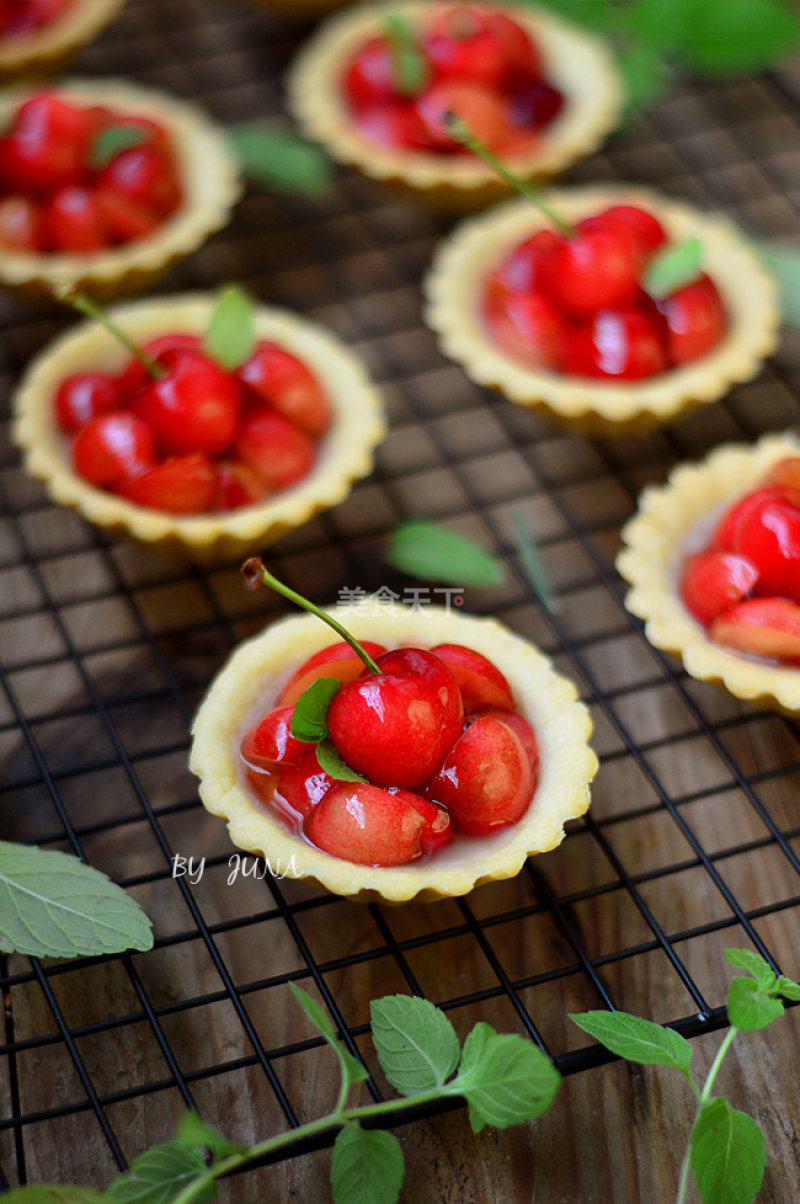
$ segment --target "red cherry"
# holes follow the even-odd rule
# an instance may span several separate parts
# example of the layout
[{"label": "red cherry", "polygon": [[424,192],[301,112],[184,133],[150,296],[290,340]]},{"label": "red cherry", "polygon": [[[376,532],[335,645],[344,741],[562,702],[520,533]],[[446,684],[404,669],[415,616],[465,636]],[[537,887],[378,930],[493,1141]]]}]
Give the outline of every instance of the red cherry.
[{"label": "red cherry", "polygon": [[153,435],[147,424],[128,411],[103,415],[89,422],[77,434],[72,446],[72,462],[77,473],[92,484],[107,488],[136,474],[147,471],[153,465],[155,452]]},{"label": "red cherry", "polygon": [[632,240],[643,257],[648,258],[667,242],[667,235],[661,222],[653,215],[638,206],[622,204],[609,207],[580,223],[582,229],[591,224],[614,226],[623,231]]},{"label": "red cherry", "polygon": [[534,774],[527,754],[519,738],[509,725],[493,715],[479,715],[457,740],[427,790],[428,796],[446,806],[456,828],[471,834],[482,834],[516,822],[525,814],[533,796]]},{"label": "red cherry", "polygon": [[526,30],[508,14],[500,12],[489,12],[483,14],[487,29],[502,47],[506,56],[506,66],[502,82],[504,86],[509,83],[535,79],[541,76],[544,66],[540,50],[534,43]]},{"label": "red cherry", "polygon": [[608,378],[624,380],[643,379],[665,371],[668,366],[664,345],[653,322],[639,311],[630,310],[621,312],[601,312],[587,325],[574,330],[567,339],[562,366],[566,374],[594,378]]},{"label": "red cherry", "polygon": [[119,380],[107,374],[91,372],[84,372],[65,378],[60,384],[56,393],[55,406],[57,421],[62,430],[73,431],[95,418],[112,410],[118,404],[119,394]]},{"label": "red cherry", "polygon": [[485,309],[485,317],[494,341],[513,358],[531,370],[558,370],[561,366],[570,335],[570,327],[551,300],[541,292],[507,293],[503,305]]},{"label": "red cherry", "polygon": [[320,767],[315,748],[310,748],[297,766],[288,765],[280,768],[275,784],[274,791],[276,800],[291,808],[295,812],[304,817],[315,807],[334,785],[334,779]]},{"label": "red cherry", "polygon": [[796,492],[799,500],[795,504],[800,503],[800,456],[791,456],[781,459],[772,465],[765,477],[765,484],[778,489]]},{"label": "red cherry", "polygon": [[[441,763],[447,742],[452,742],[461,725],[455,720],[461,705],[457,684],[441,661],[422,650],[398,649],[377,659],[381,673],[343,684],[334,696],[327,714],[328,730],[338,750],[348,765],[378,785],[394,785],[412,788],[426,783]],[[383,672],[388,657],[390,666],[398,668],[395,672]]]},{"label": "red cherry", "polygon": [[39,248],[41,236],[40,225],[40,212],[38,206],[32,201],[22,196],[14,195],[0,201],[0,246],[13,251],[22,252],[35,252]]},{"label": "red cherry", "polygon": [[242,462],[252,469],[267,490],[272,492],[287,489],[308,475],[316,457],[316,446],[307,434],[274,410],[265,407],[242,417],[236,444],[236,453]]},{"label": "red cherry", "polygon": [[339,858],[360,864],[376,866],[394,866],[414,860],[421,855],[421,835],[426,822],[420,812],[405,799],[373,785],[362,783],[337,782],[305,817],[304,831],[308,839],[319,848]]},{"label": "red cherry", "polygon": [[519,127],[532,132],[538,132],[550,125],[562,110],[564,103],[564,95],[560,90],[543,81],[533,81],[514,91],[508,100],[507,115],[509,123],[512,127]]},{"label": "red cherry", "polygon": [[665,317],[668,330],[667,347],[671,362],[677,365],[697,359],[711,351],[721,342],[727,327],[727,318],[724,305],[715,283],[704,273],[699,279],[679,289],[666,298],[657,302],[659,309]]},{"label": "red cherry", "polygon": [[[354,680],[362,675],[365,666],[362,659],[345,640],[324,647],[305,661],[291,676],[279,695],[278,705],[292,705],[308,686],[321,677],[335,677],[341,682]],[[372,659],[376,660],[387,651],[385,647],[375,642],[363,640],[360,645]]]},{"label": "red cherry", "polygon": [[447,9],[435,17],[423,39],[423,47],[429,58],[437,79],[475,82],[496,90],[501,87],[511,64],[511,57],[496,21],[493,29],[488,15],[465,5],[458,5]]},{"label": "red cherry", "polygon": [[[512,729],[519,739],[527,755],[531,770],[535,774],[538,768],[539,756],[537,739],[531,727],[518,711],[507,710],[492,710],[481,714],[489,714],[499,719]],[[478,716],[467,721],[473,723]]]},{"label": "red cherry", "polygon": [[735,551],[750,561],[758,571],[757,593],[764,595],[782,595],[800,603],[800,509],[783,496],[765,498],[743,511],[736,528]]},{"label": "red cherry", "polygon": [[164,377],[150,382],[138,398],[137,410],[152,428],[161,447],[167,452],[178,455],[199,452],[213,455],[222,452],[232,444],[237,434],[240,404],[239,391],[235,381],[214,361],[198,352],[186,351],[175,354]]},{"label": "red cherry", "polygon": [[99,251],[108,245],[108,231],[93,193],[89,189],[75,185],[60,188],[42,209],[40,223],[40,240],[44,249],[58,252],[75,253],[91,253]]},{"label": "red cherry", "polygon": [[301,360],[273,342],[259,341],[248,361],[237,370],[236,374],[239,379],[276,410],[309,434],[319,438],[328,428],[331,421],[331,407],[325,392],[318,379]]},{"label": "red cherry", "polygon": [[276,707],[266,713],[246,734],[241,743],[240,750],[243,759],[252,766],[269,769],[279,765],[288,765],[297,766],[312,749],[308,742],[302,741],[293,736],[290,729],[293,706]]},{"label": "red cherry", "polygon": [[548,290],[553,300],[566,313],[579,318],[593,315],[602,310],[622,309],[633,303],[639,290],[639,276],[642,264],[640,253],[630,236],[618,227],[586,223],[584,227],[578,227],[574,236],[562,239],[553,251],[548,263]]},{"label": "red cherry", "polygon": [[0,176],[13,191],[35,196],[78,182],[82,174],[86,148],[90,132],[90,123],[84,111],[48,92],[39,92],[21,105],[17,113],[10,133],[0,140]]},{"label": "red cherry", "polygon": [[145,205],[163,217],[174,211],[182,200],[182,190],[171,159],[146,145],[121,150],[100,173],[97,180],[97,188],[110,188],[116,193]]},{"label": "red cherry", "polygon": [[94,193],[96,206],[106,229],[109,240],[113,242],[125,243],[146,237],[154,231],[160,223],[159,217],[145,205],[108,186],[101,186]]},{"label": "red cherry", "polygon": [[560,244],[560,238],[552,231],[544,229],[517,245],[492,276],[502,282],[506,289],[517,292],[524,292],[545,287],[549,271],[549,259],[553,252]]},{"label": "red cherry", "polygon": [[447,115],[452,112],[465,122],[474,136],[494,151],[505,151],[518,135],[508,123],[503,99],[496,93],[477,83],[446,79],[436,84],[417,99],[416,107],[423,124],[426,137],[432,146],[441,151],[463,152],[463,147],[452,137],[447,124]]},{"label": "red cherry", "polygon": [[745,653],[777,659],[787,660],[800,658],[800,605],[783,598],[772,597],[744,600],[714,620],[708,632],[709,638],[716,642]]},{"label": "red cherry", "polygon": [[383,147],[416,150],[429,147],[429,140],[427,128],[413,101],[402,101],[373,107],[358,111],[353,118],[353,127],[357,134],[367,142]]},{"label": "red cherry", "polygon": [[464,646],[455,644],[440,644],[430,650],[444,662],[455,678],[460,690],[465,711],[470,712],[493,708],[514,710],[514,700],[510,687],[504,675],[482,654]]},{"label": "red cherry", "polygon": [[372,37],[360,48],[345,71],[343,86],[348,102],[357,110],[390,103],[397,98],[394,73],[394,56],[388,39],[384,37]]},{"label": "red cherry", "polygon": [[773,499],[780,496],[779,492],[770,488],[763,488],[754,491],[739,499],[727,508],[720,519],[709,543],[709,549],[720,551],[735,551],[737,547],[737,535],[739,523],[750,508],[757,508],[765,499]]},{"label": "red cherry", "polygon": [[386,792],[410,804],[424,818],[425,824],[420,834],[420,849],[423,854],[432,854],[452,843],[454,834],[450,816],[444,807],[407,790],[397,787],[389,787]]},{"label": "red cherry", "polygon": [[235,461],[222,461],[217,463],[217,487],[213,510],[218,511],[231,510],[256,503],[265,497],[265,489],[258,477],[248,466]]},{"label": "red cherry", "polygon": [[9,38],[25,36],[59,19],[65,10],[72,5],[74,0],[22,0],[5,0],[4,4],[0,5],[0,33]]},{"label": "red cherry", "polygon": [[[202,353],[202,341],[199,336],[183,333],[167,333],[143,344],[141,350],[161,367],[168,368],[173,364],[179,353],[186,351]],[[133,399],[144,386],[148,385],[151,379],[140,359],[132,356],[120,377],[120,391],[126,398]]]},{"label": "red cherry", "polygon": [[680,585],[681,598],[687,609],[705,627],[718,616],[745,597],[755,585],[758,578],[758,569],[746,558],[730,553],[715,551],[704,551],[689,557],[684,563]]},{"label": "red cherry", "polygon": [[141,474],[119,483],[115,491],[134,504],[175,514],[192,514],[209,512],[213,507],[216,491],[216,473],[213,465],[203,454],[193,454],[167,459]]}]

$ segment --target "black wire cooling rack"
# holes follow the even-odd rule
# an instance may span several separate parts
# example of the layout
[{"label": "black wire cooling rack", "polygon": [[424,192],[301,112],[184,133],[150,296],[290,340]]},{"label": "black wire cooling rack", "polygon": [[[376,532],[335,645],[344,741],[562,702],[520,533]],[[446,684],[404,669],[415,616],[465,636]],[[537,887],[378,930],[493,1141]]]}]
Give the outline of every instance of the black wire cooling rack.
[{"label": "black wire cooling rack", "polygon": [[[159,285],[161,294],[239,279],[261,299],[300,310],[327,325],[362,354],[385,397],[392,428],[374,473],[344,504],[281,541],[270,554],[276,573],[324,603],[345,589],[407,586],[382,560],[383,537],[403,518],[430,517],[499,551],[510,569],[505,586],[465,592],[467,610],[495,615],[538,643],[578,685],[594,716],[601,767],[591,810],[554,853],[531,861],[519,877],[437,905],[356,906],[299,882],[241,877],[228,886],[230,847],[223,824],[204,813],[186,766],[191,718],[206,687],[234,645],[284,609],[279,600],[243,592],[236,563],[192,564],[112,539],[58,507],[24,474],[6,437],[0,465],[0,620],[3,837],[75,852],[123,883],[155,919],[156,948],[146,955],[43,964],[16,956],[3,959],[4,1030],[0,1037],[0,1163],[3,1187],[44,1179],[102,1185],[146,1145],[169,1137],[186,1106],[244,1141],[307,1119],[308,1099],[331,1105],[315,1076],[321,1044],[291,1003],[287,983],[299,981],[325,1004],[351,1049],[368,1057],[368,999],[392,991],[419,993],[442,1005],[462,1032],[478,1018],[533,1037],[568,1076],[606,1059],[563,1019],[567,1012],[608,1005],[647,1015],[693,1038],[725,1025],[722,948],[745,944],[796,976],[800,827],[793,804],[800,779],[800,743],[794,722],[746,708],[685,676],[676,662],[650,648],[625,610],[613,562],[621,527],[645,483],[662,480],[673,462],[796,423],[800,414],[800,342],[787,331],[780,352],[754,383],[652,436],[596,443],[562,433],[473,385],[442,356],[421,321],[419,280],[447,223],[345,171],[319,202],[249,193],[229,226]],[[800,220],[800,70],[777,77],[680,88],[569,178],[633,180],[729,213],[762,236],[796,239]],[[281,113],[281,77],[307,27],[271,11],[226,0],[131,0],[122,18],[77,64],[85,75],[126,75],[198,100],[222,122]],[[30,356],[65,324],[64,316],[0,296],[5,430],[12,387]],[[549,614],[520,573],[513,532],[518,513],[535,533],[560,606]],[[171,875],[175,853],[206,858],[201,881]],[[239,1179],[227,1199],[254,1199]],[[364,1090],[381,1096],[378,1074]]]}]

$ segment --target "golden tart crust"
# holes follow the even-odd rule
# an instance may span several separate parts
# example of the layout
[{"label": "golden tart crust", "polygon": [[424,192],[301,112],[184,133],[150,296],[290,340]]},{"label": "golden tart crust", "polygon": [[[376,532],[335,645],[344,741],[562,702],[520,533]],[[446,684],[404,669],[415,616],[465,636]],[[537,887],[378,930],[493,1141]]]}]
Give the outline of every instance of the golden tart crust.
[{"label": "golden tart crust", "polygon": [[671,472],[666,485],[646,488],[639,499],[637,514],[622,529],[623,550],[617,558],[617,569],[631,587],[624,602],[628,610],[645,621],[645,635],[654,646],[680,656],[690,676],[721,686],[737,697],[756,705],[796,714],[800,709],[800,669],[741,654],[709,641],[702,625],[693,618],[683,604],[678,591],[680,568],[684,556],[703,549],[713,528],[713,522],[729,504],[753,490],[772,464],[787,456],[800,454],[800,441],[792,435],[768,435],[754,445],[726,445],[716,449],[700,464],[681,464]]},{"label": "golden tart crust", "polygon": [[[184,198],[179,210],[148,237],[90,255],[64,253],[48,254],[4,251],[0,260],[0,284],[17,288],[39,299],[60,287],[82,287],[98,299],[107,300],[146,288],[175,260],[191,253],[213,232],[225,225],[242,189],[238,163],[229,148],[224,134],[196,106],[161,93],[119,80],[68,80],[58,83],[57,93],[87,107],[95,104],[160,122],[170,132],[178,159]],[[0,128],[39,85],[9,88],[0,98]]]},{"label": "golden tart crust", "polygon": [[[354,166],[372,178],[408,190],[439,207],[461,209],[481,206],[507,195],[509,188],[483,162],[472,156],[453,158],[429,153],[382,148],[359,137],[353,128],[340,82],[343,65],[365,40],[381,32],[384,13],[400,14],[413,23],[450,4],[439,0],[393,0],[351,8],[327,20],[297,57],[288,77],[289,104],[308,136],[324,145],[334,160]],[[509,157],[509,166],[526,179],[550,178],[595,150],[618,121],[624,99],[616,68],[603,42],[547,12],[507,5],[507,9],[533,35],[542,48],[549,80],[566,96],[562,110],[531,150]]]},{"label": "golden tart crust", "polygon": [[[186,548],[197,554],[241,554],[298,526],[318,512],[344,501],[354,481],[372,470],[374,448],[386,432],[381,399],[358,359],[330,334],[316,324],[287,311],[259,306],[255,312],[256,337],[274,340],[304,361],[325,385],[334,412],[333,424],[320,443],[317,461],[308,476],[290,489],[254,505],[215,514],[181,516],[143,507],[87,483],[71,469],[66,440],[56,426],[52,402],[59,383],[70,374],[88,370],[120,372],[130,355],[103,327],[87,321],[51,343],[29,367],[14,399],[14,440],[23,449],[26,470],[45,482],[52,497],[59,503],[77,508],[84,518],[100,526],[124,532],[148,544]],[[110,315],[138,343],[171,331],[204,334],[216,298],[208,294],[185,294],[157,300],[141,300],[114,308]]]},{"label": "golden tart crust", "polygon": [[729,329],[721,344],[706,357],[646,380],[610,383],[531,370],[515,362],[494,344],[480,316],[480,299],[484,280],[519,243],[549,224],[523,197],[462,223],[438,248],[425,284],[427,322],[438,335],[443,354],[458,362],[476,383],[496,388],[512,401],[587,434],[607,436],[625,435],[673,420],[695,406],[720,399],[733,385],[751,379],[777,345],[780,322],[775,286],[737,230],[725,218],[703,214],[688,205],[626,184],[547,191],[545,200],[568,221],[576,220],[614,204],[642,205],[660,219],[672,241],[679,242],[697,234],[704,246],[704,269],[713,277],[728,311]]},{"label": "golden tart crust", "polygon": [[84,46],[94,39],[120,12],[127,0],[74,0],[73,6],[61,17],[39,29],[23,36],[0,40],[0,79],[6,82],[15,78],[53,72],[60,69]]},{"label": "golden tart crust", "polygon": [[592,726],[587,708],[577,700],[575,685],[555,672],[547,659],[532,645],[493,619],[471,617],[432,605],[416,608],[374,603],[335,608],[334,614],[357,638],[375,640],[391,647],[406,644],[430,647],[442,642],[460,642],[489,657],[509,680],[518,708],[536,732],[541,761],[537,787],[530,809],[517,824],[487,837],[458,840],[426,861],[393,868],[370,867],[335,858],[291,834],[244,787],[237,746],[250,725],[269,707],[292,672],[309,656],[336,638],[327,626],[313,615],[294,616],[272,625],[237,649],[212,684],[194,722],[190,767],[200,778],[200,798],[208,810],[227,819],[232,842],[240,847],[267,857],[274,872],[312,879],[330,891],[365,901],[380,897],[395,902],[462,895],[485,881],[512,877],[520,871],[527,856],[554,848],[563,838],[565,821],[582,815],[589,806],[589,785],[597,769],[597,758],[588,743]]}]

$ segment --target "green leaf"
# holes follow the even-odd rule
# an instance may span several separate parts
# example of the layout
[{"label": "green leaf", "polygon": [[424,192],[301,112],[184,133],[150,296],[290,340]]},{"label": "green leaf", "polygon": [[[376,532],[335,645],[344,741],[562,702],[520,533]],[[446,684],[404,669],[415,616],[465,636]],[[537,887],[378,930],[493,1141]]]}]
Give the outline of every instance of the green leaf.
[{"label": "green leaf", "polygon": [[35,847],[0,841],[0,949],[6,952],[15,951],[37,957],[79,957],[120,952],[127,949],[148,950],[153,944],[151,922],[134,899],[99,871],[75,858],[57,851],[44,851]]},{"label": "green leaf", "polygon": [[290,724],[291,733],[300,740],[312,743],[325,739],[328,734],[326,718],[329,705],[341,682],[336,678],[321,677],[315,680],[296,700]]},{"label": "green leaf", "polygon": [[766,70],[794,49],[800,40],[800,22],[782,0],[694,0],[689,21],[683,28],[680,49],[688,65],[696,71],[712,75],[735,75]]},{"label": "green leaf", "polygon": [[237,286],[228,286],[220,292],[210,317],[204,340],[205,350],[217,361],[230,371],[238,368],[248,360],[255,344],[254,309],[252,300],[244,290]]},{"label": "green leaf", "polygon": [[653,257],[647,269],[643,283],[644,289],[653,297],[657,299],[668,296],[677,289],[695,280],[701,272],[702,267],[703,247],[699,238],[691,237],[685,241],[671,246]]},{"label": "green leaf", "polygon": [[785,976],[781,975],[778,979],[776,986],[777,993],[790,1000],[800,1000],[800,985]]},{"label": "green leaf", "polygon": [[[205,1161],[198,1151],[187,1149],[174,1140],[151,1148],[134,1159],[129,1172],[113,1180],[106,1190],[106,1197],[124,1204],[170,1204],[180,1192],[206,1172]],[[193,1204],[205,1204],[215,1198],[217,1193],[216,1183],[210,1181],[206,1188],[193,1197]]]},{"label": "green leaf", "polygon": [[331,1176],[334,1204],[397,1204],[404,1171],[404,1161],[400,1144],[392,1134],[379,1130],[365,1130],[356,1124],[349,1124],[338,1133],[332,1152]]},{"label": "green leaf", "polygon": [[300,987],[290,982],[290,988],[297,1001],[331,1046],[339,1057],[346,1082],[348,1086],[368,1078],[370,1072],[344,1048],[338,1039],[334,1028],[329,1018],[319,1003]]},{"label": "green leaf", "polygon": [[617,10],[605,0],[523,0],[523,3],[529,3],[531,7],[548,9],[554,12],[560,17],[570,20],[588,29],[606,32],[613,32],[625,27],[627,23],[622,11]]},{"label": "green leaf", "polygon": [[551,613],[556,613],[559,605],[553,594],[540,552],[533,536],[526,526],[525,520],[520,512],[516,511],[512,515],[512,523],[514,528],[516,548],[527,580],[546,608]]},{"label": "green leaf", "polygon": [[627,95],[627,100],[623,124],[631,121],[660,98],[665,89],[669,74],[664,61],[656,50],[643,43],[637,43],[622,51],[617,56],[617,62]]},{"label": "green leaf", "polygon": [[188,1112],[182,1118],[179,1124],[176,1136],[177,1143],[185,1148],[205,1148],[212,1152],[215,1159],[246,1152],[247,1147],[231,1142],[218,1131],[204,1122],[196,1112]]},{"label": "green leaf", "polygon": [[766,1162],[764,1138],[757,1124],[745,1113],[733,1109],[723,1097],[707,1102],[700,1111],[691,1133],[689,1155],[691,1168],[694,1174],[703,1204],[751,1204],[760,1186]]},{"label": "green leaf", "polygon": [[313,196],[319,195],[333,178],[330,162],[318,148],[288,133],[271,128],[258,121],[233,125],[228,131],[230,145],[244,173],[269,190]]},{"label": "green leaf", "polygon": [[129,125],[116,125],[112,124],[102,129],[94,140],[89,150],[87,160],[88,166],[94,170],[100,170],[107,166],[117,154],[124,150],[133,148],[141,145],[148,141],[149,135],[146,129]]},{"label": "green leaf", "polygon": [[413,97],[418,95],[428,84],[431,72],[430,63],[419,47],[414,28],[406,18],[396,13],[389,13],[384,16],[383,23],[392,48],[392,67],[395,86],[401,95]]},{"label": "green leaf", "polygon": [[764,958],[752,950],[739,948],[729,948],[724,951],[726,961],[733,967],[742,969],[754,977],[762,991],[768,991],[773,988],[777,980],[777,976]]},{"label": "green leaf", "polygon": [[327,738],[322,740],[317,744],[316,753],[320,767],[334,779],[342,781],[367,782],[367,778],[353,770],[342,758],[332,739]]},{"label": "green leaf", "polygon": [[757,252],[765,269],[772,277],[778,287],[782,317],[789,324],[800,326],[800,250],[787,246],[780,246],[761,243],[756,245]]},{"label": "green leaf", "polygon": [[36,1184],[17,1188],[2,1196],[4,1204],[101,1204],[109,1198],[105,1195],[88,1188],[65,1185]]},{"label": "green leaf", "polygon": [[448,1086],[448,1090],[463,1095],[467,1099],[471,1126],[476,1134],[487,1124],[502,1128],[539,1116],[551,1104],[560,1082],[560,1075],[552,1063],[539,1048],[523,1037],[513,1034],[497,1034],[493,1028],[484,1022],[479,1022],[466,1039],[458,1075]]},{"label": "green leaf", "polygon": [[680,48],[684,32],[691,22],[693,8],[703,0],[637,0],[631,11],[631,23],[640,46],[645,50],[665,52]]},{"label": "green leaf", "polygon": [[598,1010],[569,1016],[577,1025],[613,1053],[628,1060],[648,1065],[661,1065],[675,1068],[690,1079],[691,1045],[686,1039],[673,1030],[644,1019],[619,1011],[613,1012]]},{"label": "green leaf", "polygon": [[456,1033],[446,1015],[429,1001],[415,996],[395,995],[372,1001],[370,1006],[373,1040],[380,1063],[389,1081],[405,1096],[442,1086],[458,1064],[460,1049]]},{"label": "green leaf", "polygon": [[743,1031],[757,1030],[765,1027],[784,1013],[784,1006],[782,1002],[763,993],[760,987],[753,979],[737,976],[729,984],[727,999],[728,1016],[732,1025]]},{"label": "green leaf", "polygon": [[499,560],[463,536],[457,535],[432,522],[424,520],[412,520],[397,527],[391,537],[386,556],[387,562],[399,570],[422,579],[439,581],[458,586],[494,586],[505,580],[505,568]]}]

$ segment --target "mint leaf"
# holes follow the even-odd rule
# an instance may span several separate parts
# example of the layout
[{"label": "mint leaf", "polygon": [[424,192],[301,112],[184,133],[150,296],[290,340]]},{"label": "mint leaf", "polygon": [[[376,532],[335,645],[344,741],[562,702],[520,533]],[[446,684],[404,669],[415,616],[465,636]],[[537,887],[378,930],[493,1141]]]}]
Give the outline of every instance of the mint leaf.
[{"label": "mint leaf", "polygon": [[325,739],[328,734],[326,719],[328,707],[341,682],[336,678],[320,677],[307,687],[295,702],[290,725],[291,732],[297,739],[311,743]]},{"label": "mint leaf", "polygon": [[[174,1140],[154,1147],[134,1159],[129,1172],[113,1180],[106,1190],[107,1198],[126,1204],[170,1204],[179,1193],[206,1172],[205,1162],[199,1151],[187,1149]],[[193,1197],[193,1204],[204,1204],[216,1198],[217,1185],[212,1181],[203,1190]]]},{"label": "mint leaf", "polygon": [[405,1096],[442,1086],[458,1064],[460,1050],[458,1038],[446,1015],[427,1000],[413,996],[395,995],[372,1001],[370,1009],[374,1045],[382,1067],[389,1081]]},{"label": "mint leaf", "polygon": [[761,990],[768,991],[776,985],[777,977],[767,961],[757,953],[748,949],[736,948],[729,948],[724,950],[724,956],[730,966],[744,970],[755,978]]},{"label": "mint leaf", "polygon": [[655,51],[670,52],[680,48],[684,31],[690,26],[693,8],[697,6],[698,0],[639,0],[631,9],[631,24],[641,44]]},{"label": "mint leaf", "polygon": [[248,360],[255,344],[254,309],[252,301],[245,291],[237,286],[227,286],[219,295],[209,320],[204,340],[205,349],[212,357],[229,370],[237,369]]},{"label": "mint leaf", "polygon": [[379,1130],[365,1130],[356,1124],[349,1124],[337,1135],[332,1154],[331,1176],[334,1204],[397,1204],[404,1171],[404,1160],[399,1142],[392,1134]]},{"label": "mint leaf", "polygon": [[487,1124],[502,1128],[539,1116],[550,1105],[560,1082],[560,1075],[546,1055],[527,1039],[514,1034],[497,1034],[489,1024],[480,1021],[466,1038],[458,1075],[449,1085],[450,1090],[467,1098],[471,1127],[476,1134]]},{"label": "mint leaf", "polygon": [[548,611],[555,614],[558,609],[558,604],[552,592],[547,574],[536,542],[531,532],[527,528],[521,512],[515,511],[511,516],[514,529],[516,548],[527,580]]},{"label": "mint leaf", "polygon": [[617,64],[624,84],[627,97],[625,112],[625,122],[630,121],[659,99],[664,92],[669,73],[663,60],[657,51],[644,43],[635,43],[617,55]]},{"label": "mint leaf", "polygon": [[764,1138],[757,1124],[745,1113],[732,1109],[725,1099],[719,1098],[706,1103],[702,1108],[693,1127],[690,1139],[689,1159],[703,1204],[751,1204],[760,1186],[766,1162]]},{"label": "mint leaf", "polygon": [[369,1078],[369,1073],[364,1066],[343,1047],[337,1037],[332,1023],[322,1007],[306,992],[294,983],[290,983],[290,988],[296,1000],[335,1051],[341,1063],[347,1086]]},{"label": "mint leaf", "polygon": [[3,1204],[103,1204],[109,1197],[91,1189],[66,1185],[56,1185],[39,1184],[16,1188],[3,1196]]},{"label": "mint leaf", "polygon": [[737,976],[729,984],[727,999],[728,1016],[732,1025],[743,1031],[751,1031],[763,1028],[784,1013],[784,1006],[781,1001],[764,994],[754,979]]},{"label": "mint leaf", "polygon": [[342,758],[332,739],[327,738],[322,740],[317,744],[316,753],[320,767],[334,779],[342,781],[367,782],[367,778],[353,770]]},{"label": "mint leaf", "polygon": [[392,65],[394,82],[398,92],[402,95],[413,97],[418,95],[427,85],[430,79],[431,71],[430,62],[420,48],[414,28],[406,18],[396,13],[387,13],[384,18],[384,25],[392,50]]},{"label": "mint leaf", "polygon": [[150,921],[134,899],[99,871],[75,858],[57,851],[45,851],[35,847],[0,841],[0,950],[40,957],[77,957],[120,952],[127,949],[146,950],[152,948],[153,940]]},{"label": "mint leaf", "polygon": [[690,10],[690,16],[682,31],[681,52],[689,66],[694,70],[713,75],[734,75],[765,70],[794,49],[800,40],[800,22],[782,0],[706,0],[700,3],[695,0]]},{"label": "mint leaf", "polygon": [[781,313],[786,323],[800,326],[800,250],[787,246],[778,246],[774,244],[758,243],[755,248],[766,271],[771,275],[779,290]]},{"label": "mint leaf", "polygon": [[93,170],[100,170],[107,166],[117,154],[124,150],[140,146],[149,140],[149,135],[146,129],[129,125],[116,125],[112,124],[101,130],[92,143],[87,156],[87,165]]},{"label": "mint leaf", "polygon": [[620,1011],[612,1012],[599,1010],[580,1014],[571,1014],[570,1018],[582,1029],[615,1054],[628,1060],[648,1065],[662,1065],[675,1068],[690,1079],[691,1044],[675,1031],[652,1022]]},{"label": "mint leaf", "polygon": [[692,237],[683,242],[669,246],[653,258],[647,268],[643,283],[644,290],[656,299],[663,298],[696,279],[701,274],[703,247],[698,237]]},{"label": "mint leaf", "polygon": [[785,976],[781,975],[778,979],[776,986],[777,993],[790,1000],[800,1000],[800,985]]},{"label": "mint leaf", "polygon": [[329,161],[319,149],[291,134],[271,128],[258,121],[233,125],[228,131],[229,143],[244,173],[269,190],[315,196],[322,192],[332,178],[332,169]]},{"label": "mint leaf", "polygon": [[214,1155],[215,1159],[246,1152],[246,1147],[230,1141],[215,1129],[202,1121],[196,1112],[189,1112],[183,1116],[179,1123],[176,1138],[177,1143],[186,1148],[206,1148]]},{"label": "mint leaf", "polygon": [[615,9],[605,0],[522,0],[532,7],[548,9],[562,17],[591,30],[613,32],[626,23],[623,13]]},{"label": "mint leaf", "polygon": [[505,579],[505,568],[499,560],[469,540],[427,520],[411,520],[397,527],[391,537],[386,556],[387,562],[399,570],[421,579],[439,581],[454,585],[494,586]]}]

